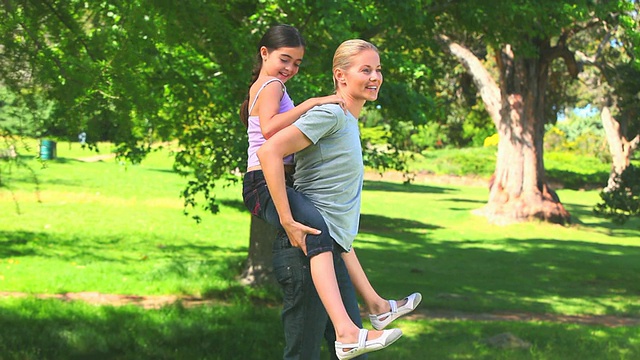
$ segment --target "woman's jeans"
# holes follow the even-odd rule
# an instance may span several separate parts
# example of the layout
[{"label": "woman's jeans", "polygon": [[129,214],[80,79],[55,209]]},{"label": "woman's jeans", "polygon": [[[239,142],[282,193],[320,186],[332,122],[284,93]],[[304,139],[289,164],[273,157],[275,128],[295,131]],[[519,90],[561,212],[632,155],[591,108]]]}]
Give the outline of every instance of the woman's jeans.
[{"label": "woman's jeans", "polygon": [[[313,235],[309,234],[306,236],[307,256],[311,257],[320,253],[334,250],[334,242],[322,215],[311,201],[303,194],[294,190],[289,184],[287,187],[287,195],[294,220],[307,226],[317,229],[322,232],[318,235]],[[243,200],[246,207],[250,210],[253,215],[257,216],[278,229],[283,231],[278,214],[267,187],[262,170],[255,170],[246,173],[243,180]]]},{"label": "woman's jeans", "polygon": [[[331,359],[337,359],[335,352],[335,332],[322,303],[317,293],[311,277],[309,260],[299,248],[292,247],[285,233],[280,231],[274,243],[273,250],[273,264],[275,276],[283,291],[283,306],[281,317],[284,326],[285,340],[284,360],[320,360],[320,350],[323,336],[327,343]],[[335,271],[343,302],[350,317],[357,326],[362,328],[362,322],[356,296],[355,290],[341,256],[341,251],[333,250],[333,256]],[[367,359],[366,354],[356,359]],[[338,245],[335,249],[342,249]]]},{"label": "woman's jeans", "polygon": [[[280,223],[278,215],[268,190],[262,171],[258,170],[246,173],[243,182],[243,201],[252,214],[261,218],[280,230],[273,244],[273,262],[274,274],[283,292],[283,307],[281,317],[284,328],[285,339],[284,360],[319,360],[322,338],[326,339],[331,359],[337,359],[335,352],[335,330],[317,293],[310,272],[310,257],[321,252],[332,251],[336,276],[344,305],[352,321],[361,328],[362,322],[354,288],[345,265],[341,257],[342,248],[334,243],[324,219],[313,203],[304,195],[294,190],[289,178],[287,189],[287,194],[294,219],[298,222],[322,231],[321,235],[307,235],[306,240],[308,253],[306,257],[301,249],[292,246]],[[366,354],[356,359],[367,359]]]}]

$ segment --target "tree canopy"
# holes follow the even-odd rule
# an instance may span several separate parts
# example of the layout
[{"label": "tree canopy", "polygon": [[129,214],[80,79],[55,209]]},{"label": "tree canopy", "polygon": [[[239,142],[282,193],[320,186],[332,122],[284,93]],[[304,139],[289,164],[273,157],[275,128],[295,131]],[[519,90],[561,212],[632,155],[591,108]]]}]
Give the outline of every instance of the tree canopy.
[{"label": "tree canopy", "polygon": [[[341,41],[356,37],[372,41],[381,51],[386,83],[378,101],[373,105],[383,118],[387,130],[383,136],[388,148],[366,147],[368,166],[403,169],[401,151],[408,133],[399,130],[406,124],[419,125],[431,122],[445,123],[472,102],[459,102],[460,97],[474,98],[468,75],[455,58],[443,51],[440,35],[446,35],[469,48],[499,81],[503,81],[490,66],[497,64],[491,54],[508,44],[519,58],[534,58],[543,54],[539,51],[556,51],[573,73],[581,69],[574,56],[577,49],[586,52],[594,41],[578,43],[572,35],[590,28],[595,34],[604,34],[611,26],[621,30],[616,39],[624,43],[631,69],[638,69],[639,35],[632,15],[638,6],[638,1],[554,1],[508,0],[471,2],[429,1],[400,2],[388,0],[321,2],[228,0],[224,1],[185,0],[179,3],[148,0],[69,1],[41,0],[4,0],[0,9],[0,85],[17,95],[15,102],[34,109],[50,106],[50,113],[29,120],[36,134],[74,141],[80,132],[86,132],[89,143],[107,139],[118,144],[119,155],[135,162],[142,160],[156,142],[178,139],[175,168],[189,178],[184,194],[186,206],[196,205],[197,194],[204,194],[208,210],[217,211],[214,188],[218,179],[235,179],[234,171],[245,168],[246,134],[236,114],[249,86],[255,44],[270,24],[286,23],[299,27],[308,44],[302,70],[287,86],[296,103],[310,96],[326,95],[332,91],[331,70],[332,53]],[[549,113],[563,110],[547,101]],[[550,46],[540,46],[544,39]]]}]

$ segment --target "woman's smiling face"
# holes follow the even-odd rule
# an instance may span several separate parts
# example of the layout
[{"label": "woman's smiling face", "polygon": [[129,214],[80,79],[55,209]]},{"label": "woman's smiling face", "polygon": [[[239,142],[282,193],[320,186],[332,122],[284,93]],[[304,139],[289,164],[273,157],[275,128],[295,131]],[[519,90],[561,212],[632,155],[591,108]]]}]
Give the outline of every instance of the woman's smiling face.
[{"label": "woman's smiling face", "polygon": [[379,54],[373,50],[364,50],[352,58],[351,66],[344,73],[344,79],[347,86],[347,90],[352,98],[367,101],[373,101],[377,99],[379,90],[383,80]]}]

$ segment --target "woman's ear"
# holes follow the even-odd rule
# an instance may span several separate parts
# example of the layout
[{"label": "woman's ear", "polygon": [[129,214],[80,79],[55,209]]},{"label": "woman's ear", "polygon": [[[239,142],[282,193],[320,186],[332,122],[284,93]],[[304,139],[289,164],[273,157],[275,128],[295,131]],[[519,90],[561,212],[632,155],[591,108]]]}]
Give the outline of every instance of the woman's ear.
[{"label": "woman's ear", "polygon": [[334,76],[338,83],[340,84],[344,84],[346,83],[346,79],[345,74],[341,69],[335,69],[334,72]]}]

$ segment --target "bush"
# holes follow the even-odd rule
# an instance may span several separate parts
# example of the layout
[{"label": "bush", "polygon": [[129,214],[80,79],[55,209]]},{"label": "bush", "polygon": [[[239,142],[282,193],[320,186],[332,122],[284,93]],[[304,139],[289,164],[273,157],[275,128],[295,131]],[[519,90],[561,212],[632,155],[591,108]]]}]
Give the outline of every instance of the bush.
[{"label": "bush", "polygon": [[562,152],[566,151],[581,155],[594,156],[603,161],[610,161],[610,156],[603,138],[604,134],[601,123],[598,116],[591,116],[583,117],[572,115],[567,120],[559,122],[552,126],[548,126],[544,138],[544,150],[547,152]]},{"label": "bush", "polygon": [[435,122],[434,122],[416,127],[415,133],[411,134],[410,138],[412,143],[416,148],[416,150],[433,149],[442,148],[448,141],[447,132],[446,127]]},{"label": "bush", "polygon": [[545,152],[544,156],[544,160],[547,179],[556,182],[562,183],[563,187],[573,189],[596,188],[601,188],[605,186],[610,172],[610,164],[606,163],[595,157],[568,151],[557,151],[555,152]]},{"label": "bush", "polygon": [[616,176],[614,181],[615,185],[614,189],[605,189],[599,194],[603,202],[596,205],[594,209],[595,213],[610,219],[615,223],[619,224],[623,224],[632,216],[636,216],[640,215],[640,169],[631,164],[620,174]]},{"label": "bush", "polygon": [[566,141],[566,134],[562,130],[555,126],[553,126],[545,133],[544,138],[544,152],[560,151],[564,150],[564,144]]}]

